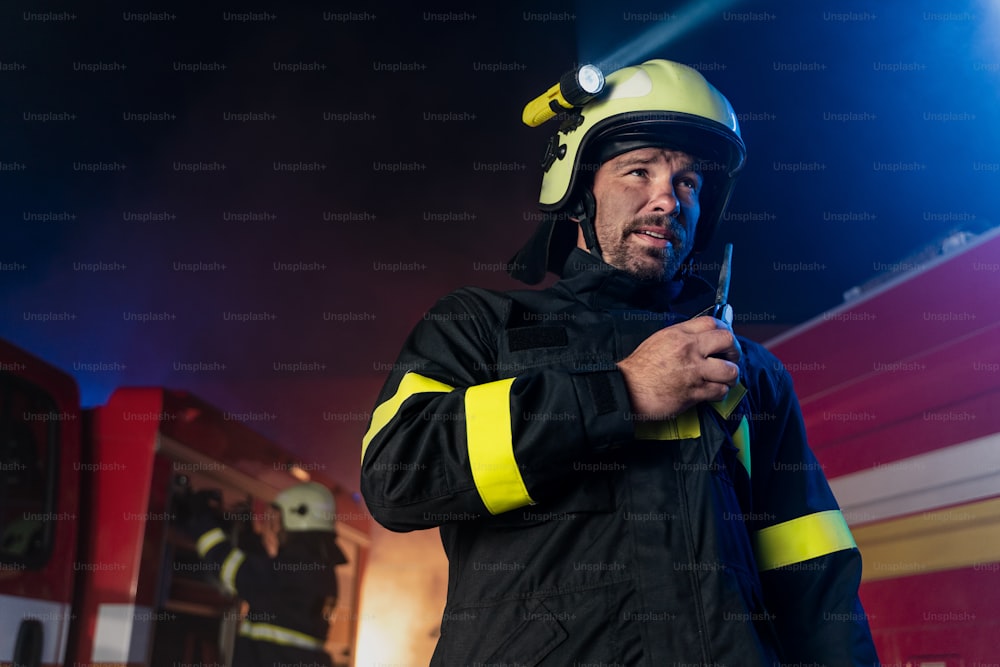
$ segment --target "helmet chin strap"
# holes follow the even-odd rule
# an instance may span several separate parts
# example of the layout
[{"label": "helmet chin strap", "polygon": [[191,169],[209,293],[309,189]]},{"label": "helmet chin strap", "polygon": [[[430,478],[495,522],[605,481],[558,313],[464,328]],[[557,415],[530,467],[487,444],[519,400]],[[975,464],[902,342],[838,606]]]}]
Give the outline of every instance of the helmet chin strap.
[{"label": "helmet chin strap", "polygon": [[594,221],[596,214],[596,202],[593,193],[588,189],[584,189],[580,200],[578,201],[573,210],[573,217],[577,220],[583,235],[584,241],[589,252],[599,259],[603,260],[594,225]]}]

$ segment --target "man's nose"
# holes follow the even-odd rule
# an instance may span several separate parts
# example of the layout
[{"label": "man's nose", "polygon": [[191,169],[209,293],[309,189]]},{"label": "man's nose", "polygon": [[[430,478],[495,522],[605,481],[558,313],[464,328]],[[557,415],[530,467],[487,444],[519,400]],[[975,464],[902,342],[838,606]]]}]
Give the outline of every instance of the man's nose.
[{"label": "man's nose", "polygon": [[662,179],[654,182],[652,195],[649,204],[651,211],[655,213],[665,213],[672,216],[676,216],[680,210],[680,203],[677,197],[672,180],[668,179]]}]

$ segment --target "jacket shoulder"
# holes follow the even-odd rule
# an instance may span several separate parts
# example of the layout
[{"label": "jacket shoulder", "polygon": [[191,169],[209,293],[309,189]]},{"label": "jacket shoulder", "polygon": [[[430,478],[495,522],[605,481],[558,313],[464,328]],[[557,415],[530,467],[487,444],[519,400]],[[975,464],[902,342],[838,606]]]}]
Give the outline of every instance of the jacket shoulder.
[{"label": "jacket shoulder", "polygon": [[559,307],[568,301],[560,291],[550,288],[538,290],[526,289],[502,291],[472,286],[466,286],[454,290],[440,299],[431,311],[458,312],[467,312],[493,318],[500,324],[505,323],[513,311],[526,310],[542,311]]},{"label": "jacket shoulder", "polygon": [[791,389],[792,381],[787,370],[779,359],[762,344],[738,335],[738,337],[743,353],[741,364],[744,376],[750,379],[751,383],[760,389],[766,388],[770,394],[777,396]]}]

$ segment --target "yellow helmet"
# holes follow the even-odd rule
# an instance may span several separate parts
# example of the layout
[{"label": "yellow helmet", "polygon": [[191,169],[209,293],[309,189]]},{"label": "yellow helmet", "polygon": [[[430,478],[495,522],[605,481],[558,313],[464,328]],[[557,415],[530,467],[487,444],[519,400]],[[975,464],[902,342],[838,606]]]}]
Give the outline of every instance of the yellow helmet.
[{"label": "yellow helmet", "polygon": [[335,528],[335,503],[333,495],[324,485],[314,482],[295,484],[278,494],[272,504],[281,510],[283,525],[286,531],[292,532],[303,531],[314,531],[333,532]]},{"label": "yellow helmet", "polygon": [[[698,252],[706,247],[720,220],[746,156],[737,118],[728,100],[696,70],[680,63],[659,59],[618,70],[607,75],[605,86],[600,95],[566,118],[547,145],[542,164],[544,170],[539,205],[543,211],[577,216],[584,190],[589,188],[593,172],[604,162],[624,152],[650,146],[661,146],[690,153],[702,163],[703,186],[700,197],[701,210],[693,249]],[[558,229],[568,216],[564,215],[545,232],[545,261],[550,269],[556,269],[562,249],[549,246],[576,240],[575,230]],[[536,282],[544,276],[545,268],[526,266],[522,262],[537,258],[538,246],[532,251],[529,243],[515,259],[514,275],[528,282]]]}]

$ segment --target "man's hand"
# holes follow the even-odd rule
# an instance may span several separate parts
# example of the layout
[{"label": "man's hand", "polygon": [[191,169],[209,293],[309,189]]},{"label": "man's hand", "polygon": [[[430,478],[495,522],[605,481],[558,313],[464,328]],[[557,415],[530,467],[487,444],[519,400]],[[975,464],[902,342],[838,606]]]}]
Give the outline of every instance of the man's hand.
[{"label": "man's hand", "polygon": [[733,332],[721,321],[711,317],[698,317],[658,331],[641,343],[633,353],[617,364],[624,377],[629,393],[635,417],[641,420],[663,419],[674,416],[700,402],[721,400],[738,381],[741,350]]}]

